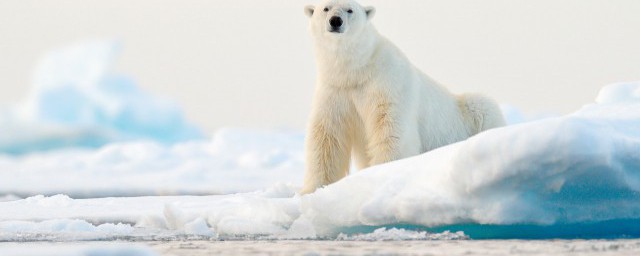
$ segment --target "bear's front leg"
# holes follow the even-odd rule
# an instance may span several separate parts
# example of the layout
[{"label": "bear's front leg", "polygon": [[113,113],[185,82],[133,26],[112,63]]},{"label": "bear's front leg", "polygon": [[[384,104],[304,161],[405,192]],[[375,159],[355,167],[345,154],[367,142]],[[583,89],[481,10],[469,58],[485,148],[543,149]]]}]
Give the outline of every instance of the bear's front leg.
[{"label": "bear's front leg", "polygon": [[331,184],[345,177],[349,173],[349,168],[351,145],[351,139],[349,135],[349,129],[348,120],[345,120],[338,109],[320,110],[312,114],[312,118],[308,128],[306,140],[306,169],[303,188],[301,193],[306,194],[314,192],[317,188]]},{"label": "bear's front leg", "polygon": [[368,155],[371,157],[370,166],[378,165],[392,161],[397,160],[400,154],[400,140],[401,132],[400,125],[398,120],[400,116],[393,101],[386,95],[378,93],[374,93],[369,99],[368,105],[370,106],[368,118],[365,122],[367,132],[368,150]]}]

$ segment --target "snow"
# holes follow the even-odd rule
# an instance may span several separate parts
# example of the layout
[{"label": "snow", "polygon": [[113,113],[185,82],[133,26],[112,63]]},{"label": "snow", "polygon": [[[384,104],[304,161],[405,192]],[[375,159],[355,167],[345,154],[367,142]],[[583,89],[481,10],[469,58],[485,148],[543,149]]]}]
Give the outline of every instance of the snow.
[{"label": "snow", "polygon": [[548,112],[528,113],[524,113],[518,108],[512,105],[506,104],[501,104],[500,107],[503,114],[505,118],[505,120],[508,125],[512,125],[517,124],[529,122],[542,120],[544,119],[558,117],[558,115],[553,113]]},{"label": "snow", "polygon": [[41,222],[23,221],[8,221],[0,222],[0,231],[7,233],[19,233],[21,234],[36,233],[40,234],[45,233],[93,233],[111,234],[126,235],[131,233],[134,229],[130,225],[121,223],[115,224],[108,223],[95,226],[83,220],[77,220],[57,219],[55,220],[49,220]]},{"label": "snow", "polygon": [[6,195],[0,196],[0,202],[4,202],[17,200],[21,199],[21,198],[11,194]]},{"label": "snow", "polygon": [[[66,237],[60,232],[86,232],[102,235],[101,230],[107,229],[110,237],[152,237],[161,230],[174,237],[191,236],[213,239],[310,239],[327,238],[348,240],[461,239],[467,235],[455,231],[468,231],[473,239],[479,228],[498,237],[519,237],[527,225],[544,227],[531,236],[554,237],[554,233],[580,237],[588,232],[595,237],[622,236],[640,236],[637,228],[640,218],[640,102],[609,96],[607,102],[592,104],[571,115],[523,123],[489,131],[464,141],[414,157],[374,167],[354,174],[311,195],[301,196],[296,194],[302,174],[302,135],[226,129],[219,132],[208,142],[190,142],[171,146],[143,143],[114,144],[94,151],[67,151],[3,159],[2,165],[13,164],[14,170],[24,168],[24,177],[8,175],[22,172],[3,172],[2,186],[13,192],[21,190],[10,183],[27,184],[20,178],[37,176],[46,181],[55,180],[56,170],[78,170],[88,172],[83,179],[74,180],[72,172],[57,180],[64,185],[47,188],[53,191],[86,183],[86,189],[105,183],[124,190],[141,188],[140,184],[158,184],[157,189],[164,187],[176,189],[211,187],[224,192],[236,188],[259,191],[213,196],[192,196],[73,199],[65,195],[37,196],[0,203],[0,225],[6,241],[23,232]],[[36,192],[48,182],[35,182],[31,192]],[[152,178],[161,176],[173,181],[168,183]],[[605,228],[613,222],[619,229]],[[604,94],[617,89],[605,87]],[[561,229],[573,230],[562,234]]]},{"label": "snow", "polygon": [[627,102],[632,103],[640,101],[640,87],[638,87],[636,82],[629,82],[627,83],[623,83],[613,84],[606,87],[601,90],[596,99],[597,104],[623,103]]},{"label": "snow", "polygon": [[442,233],[431,234],[431,233],[424,231],[416,231],[393,228],[389,229],[385,228],[380,228],[375,230],[371,233],[350,235],[343,234],[339,234],[336,240],[345,241],[400,241],[423,240],[464,240],[469,238],[462,232],[453,233],[446,231]]},{"label": "snow", "polygon": [[186,121],[177,105],[139,89],[130,79],[112,71],[119,46],[112,42],[95,42],[55,51],[44,59],[36,72],[32,94],[25,103],[0,112],[0,196],[0,241],[155,239],[330,239],[353,240],[414,240],[484,238],[513,238],[640,237],[640,82],[616,84],[602,88],[595,102],[568,116],[528,119],[514,107],[503,106],[511,126],[488,131],[461,142],[420,155],[363,170],[309,195],[297,195],[304,169],[303,133],[288,131],[219,130],[209,139],[203,139],[197,129]]},{"label": "snow", "polygon": [[640,255],[640,240],[634,239],[600,240],[564,240],[560,239],[548,240],[522,240],[508,239],[506,240],[448,240],[426,241],[422,240],[412,241],[344,241],[320,240],[284,241],[225,241],[221,242],[203,241],[193,241],[149,242],[151,248],[168,255],[201,255],[196,253],[201,251],[203,255],[245,255],[249,254],[272,255],[433,255],[462,256],[476,255],[491,256],[518,255],[528,256],[575,255],[586,256],[594,255],[598,256],[609,255]]},{"label": "snow", "polygon": [[10,244],[1,246],[0,247],[0,255],[25,256],[152,256],[159,255],[149,248],[140,245],[120,244],[83,245],[41,244],[36,245],[26,244]]},{"label": "snow", "polygon": [[41,60],[34,75],[31,91],[27,99],[16,107],[0,111],[0,128],[4,132],[0,136],[0,153],[19,154],[71,147],[94,148],[116,141],[149,140],[167,144],[202,138],[201,132],[184,118],[182,112],[178,105],[166,99],[152,95],[138,87],[132,79],[112,71],[121,46],[114,41],[93,41],[53,51]]},{"label": "snow", "polygon": [[[172,236],[194,236],[215,238],[219,236],[224,238],[271,236],[275,238],[287,235],[287,227],[299,216],[298,199],[294,195],[294,189],[286,186],[279,186],[258,192],[233,195],[207,196],[143,197],[87,199],[72,199],[62,195],[49,197],[37,196],[17,201],[5,202],[0,205],[0,240],[13,240],[16,234],[22,234],[23,227],[29,227],[30,234],[39,233],[50,235],[52,231],[74,230],[79,232],[95,230],[98,235],[104,235],[97,230],[109,228],[123,231],[109,233],[111,238],[128,237],[144,237],[155,236],[158,230],[170,231]],[[49,219],[74,228],[50,229]],[[132,232],[126,224],[102,227],[109,223],[131,223],[137,230]],[[87,223],[96,223],[95,228]]]},{"label": "snow", "polygon": [[616,103],[596,104],[588,106],[575,114],[491,130],[465,141],[436,150],[420,156],[375,167],[348,177],[338,183],[302,199],[303,215],[309,216],[320,233],[330,233],[341,227],[372,226],[406,223],[429,227],[473,223],[488,225],[507,225],[522,224],[553,225],[595,222],[619,219],[639,219],[640,213],[640,101]]},{"label": "snow", "polygon": [[[230,195],[80,199],[73,199],[65,195],[39,196],[0,203],[0,226],[7,239],[20,232],[56,235],[61,232],[92,232],[98,234],[105,228],[114,236],[149,236],[159,229],[174,235],[208,237],[213,239],[246,238],[292,239],[329,238],[364,240],[425,239],[454,239],[466,237],[461,233],[429,233],[422,229],[454,227],[466,224],[507,226],[512,225],[537,225],[552,228],[576,224],[621,221],[623,225],[635,226],[640,216],[640,101],[619,100],[610,96],[607,103],[592,104],[571,115],[515,125],[489,131],[462,142],[438,149],[419,156],[374,167],[351,175],[339,182],[306,196],[296,195],[297,185],[270,184],[267,177],[274,176],[273,182],[299,183],[302,170],[302,136],[280,133],[222,130],[211,141],[165,146],[160,144],[130,143],[111,145],[95,151],[52,153],[3,160],[16,166],[31,165],[34,170],[23,177],[36,177],[40,174],[50,182],[53,175],[43,171],[49,165],[51,174],[60,169],[79,170],[84,166],[105,168],[103,176],[89,168],[84,181],[99,180],[94,184],[88,183],[87,188],[109,180],[107,176],[130,179],[130,183],[120,183],[121,188],[134,189],[144,180],[161,184],[157,188],[171,184],[136,175],[166,170],[162,175],[181,173],[192,178],[173,183],[177,189],[210,183],[221,191],[235,187],[263,190]],[[6,174],[8,191],[16,191],[20,188],[9,186],[17,180]],[[82,180],[74,180],[50,191],[81,184]],[[364,227],[391,227],[362,233]],[[640,235],[614,232],[605,235]],[[408,224],[409,230],[392,228]],[[69,180],[73,175],[65,175],[60,181]],[[615,89],[603,88],[603,95]],[[513,230],[503,236],[516,236]],[[189,173],[190,168],[204,171]],[[40,182],[33,191],[47,182]]]},{"label": "snow", "polygon": [[166,145],[152,142],[133,142],[113,143],[95,150],[62,150],[44,153],[32,154],[18,157],[0,156],[0,193],[11,193],[25,197],[42,194],[51,195],[62,193],[78,198],[114,196],[167,195],[192,194],[223,194],[254,191],[282,183],[293,183],[302,179],[303,157],[303,134],[283,131],[257,131],[222,129],[209,140]]}]

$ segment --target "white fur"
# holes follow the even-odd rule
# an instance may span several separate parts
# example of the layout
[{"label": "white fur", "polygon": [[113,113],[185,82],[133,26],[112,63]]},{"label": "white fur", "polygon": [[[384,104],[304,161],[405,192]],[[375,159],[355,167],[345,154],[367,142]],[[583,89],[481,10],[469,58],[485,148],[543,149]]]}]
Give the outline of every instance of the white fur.
[{"label": "white fur", "polygon": [[[503,115],[493,100],[477,95],[466,95],[456,96],[414,67],[397,47],[378,33],[369,20],[375,12],[374,8],[361,6],[353,0],[329,0],[320,5],[306,7],[305,12],[310,18],[310,28],[315,44],[318,74],[306,144],[306,155],[307,165],[302,193],[310,193],[320,187],[337,181],[348,174],[351,156],[359,169],[420,154],[439,147],[463,140],[482,131],[504,125]],[[333,16],[339,16],[344,20],[343,33],[330,33],[329,19]]]}]

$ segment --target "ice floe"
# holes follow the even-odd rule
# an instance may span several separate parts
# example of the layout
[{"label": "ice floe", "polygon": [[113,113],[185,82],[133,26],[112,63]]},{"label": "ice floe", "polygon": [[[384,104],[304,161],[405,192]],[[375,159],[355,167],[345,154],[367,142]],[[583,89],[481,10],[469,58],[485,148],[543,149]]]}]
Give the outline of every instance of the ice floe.
[{"label": "ice floe", "polygon": [[0,153],[17,154],[71,147],[94,148],[113,142],[136,140],[150,140],[167,144],[203,138],[202,133],[184,118],[181,108],[170,100],[149,93],[137,86],[132,79],[113,70],[115,61],[120,51],[120,45],[113,41],[91,41],[52,51],[41,60],[34,74],[33,83],[27,99],[20,104],[9,109],[0,110],[0,129]]},{"label": "ice floe", "polygon": [[[211,140],[183,142],[195,134],[175,107],[141,92],[128,80],[107,72],[114,45],[99,44],[88,50],[95,62],[79,62],[71,56],[86,55],[81,48],[60,55],[54,54],[41,67],[33,100],[14,113],[26,112],[21,117],[32,117],[30,124],[0,135],[0,151],[16,154],[63,146],[95,146],[99,149],[69,149],[52,152],[0,157],[0,193],[18,195],[0,199],[0,240],[12,241],[21,236],[23,240],[54,239],[62,237],[117,238],[122,236],[147,238],[163,234],[171,237],[192,236],[213,239],[324,239],[367,240],[489,238],[577,238],[640,237],[640,83],[617,84],[603,88],[596,101],[573,114],[527,122],[514,111],[511,119],[518,124],[488,131],[464,141],[420,155],[363,170],[309,195],[296,195],[303,171],[303,135],[295,132],[261,132],[228,129],[219,131]],[[222,194],[215,196],[166,196],[78,199],[72,197],[202,194]],[[167,116],[146,118],[147,114],[158,111],[172,113]],[[68,69],[47,63],[68,63]],[[14,120],[11,113],[2,120]]]}]

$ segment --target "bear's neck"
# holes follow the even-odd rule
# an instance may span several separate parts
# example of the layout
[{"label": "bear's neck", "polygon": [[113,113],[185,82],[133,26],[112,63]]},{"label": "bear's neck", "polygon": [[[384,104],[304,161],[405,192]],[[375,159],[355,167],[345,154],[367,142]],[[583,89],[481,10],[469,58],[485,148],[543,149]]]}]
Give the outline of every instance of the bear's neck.
[{"label": "bear's neck", "polygon": [[[378,33],[374,28],[370,26],[351,38],[340,38],[330,41],[316,41],[316,54],[318,73],[324,76],[319,78],[330,83],[330,80],[343,81],[352,81],[356,84],[365,78],[367,70],[371,70],[369,67],[373,62],[374,55],[378,48],[380,37]],[[342,84],[336,86],[350,86]]]}]

